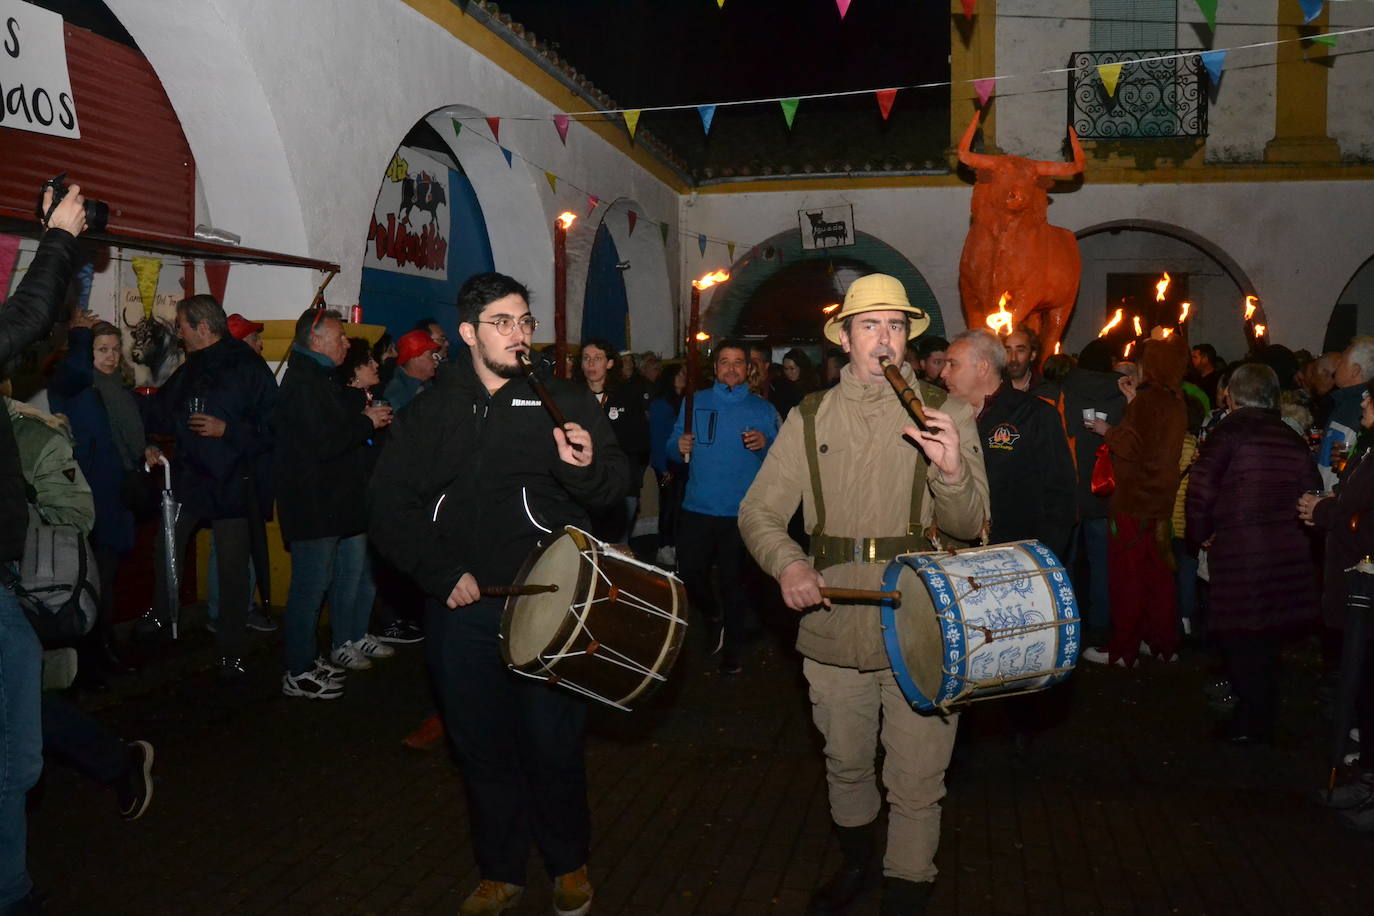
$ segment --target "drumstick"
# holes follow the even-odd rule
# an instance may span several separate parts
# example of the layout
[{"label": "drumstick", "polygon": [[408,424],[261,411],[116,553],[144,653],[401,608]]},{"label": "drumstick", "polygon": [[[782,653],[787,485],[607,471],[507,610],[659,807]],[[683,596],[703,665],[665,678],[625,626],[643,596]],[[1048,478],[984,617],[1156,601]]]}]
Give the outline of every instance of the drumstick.
[{"label": "drumstick", "polygon": [[[558,428],[566,430],[568,422],[546,387],[534,374],[534,367],[527,354],[522,350],[517,352],[517,362],[554,423]],[[580,443],[569,442],[574,451],[580,452],[584,449]]]},{"label": "drumstick", "polygon": [[907,384],[898,367],[892,363],[890,358],[884,354],[878,357],[883,373],[916,424],[923,431],[930,432],[927,418],[922,405],[912,388]]},{"label": "drumstick", "polygon": [[820,592],[822,597],[843,602],[852,602],[873,603],[890,600],[896,603],[901,603],[901,592],[896,590],[890,591],[856,589],[833,587],[821,587]]},{"label": "drumstick", "polygon": [[536,584],[512,585],[492,585],[482,586],[478,589],[484,597],[505,597],[530,595],[544,593],[551,593],[559,591],[559,586],[555,584],[540,585]]}]

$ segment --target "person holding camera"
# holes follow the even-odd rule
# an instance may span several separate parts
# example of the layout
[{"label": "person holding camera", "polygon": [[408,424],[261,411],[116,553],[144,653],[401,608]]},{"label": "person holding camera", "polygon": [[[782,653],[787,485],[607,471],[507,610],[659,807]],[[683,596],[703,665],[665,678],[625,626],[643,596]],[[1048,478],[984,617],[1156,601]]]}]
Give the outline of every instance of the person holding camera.
[{"label": "person holding camera", "polygon": [[[28,524],[26,489],[14,432],[7,412],[0,411],[0,566],[5,570],[0,582],[0,711],[5,739],[0,745],[0,913],[17,914],[39,911],[26,866],[26,796],[42,771],[41,708],[41,646],[12,589],[14,563],[22,556]],[[0,311],[0,363],[7,362],[50,332],[80,258],[76,238],[87,228],[86,203],[77,185],[59,191],[50,184],[44,190],[40,208],[44,233],[26,275]]]}]

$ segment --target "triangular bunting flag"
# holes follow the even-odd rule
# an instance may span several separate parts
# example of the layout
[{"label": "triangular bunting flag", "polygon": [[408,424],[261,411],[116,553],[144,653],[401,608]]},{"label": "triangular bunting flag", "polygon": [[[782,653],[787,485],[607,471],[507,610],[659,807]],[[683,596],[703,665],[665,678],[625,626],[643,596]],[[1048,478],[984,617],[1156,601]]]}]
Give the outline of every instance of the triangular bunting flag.
[{"label": "triangular bunting flag", "polygon": [[486,121],[493,135],[493,139],[498,140],[499,142],[500,117],[486,117]]},{"label": "triangular bunting flag", "polygon": [[230,267],[230,262],[214,261],[209,261],[204,263],[204,269],[210,294],[223,304],[227,281],[227,277]]},{"label": "triangular bunting flag", "polygon": [[727,251],[729,259],[733,262],[736,245],[734,242],[727,242]]},{"label": "triangular bunting flag", "polygon": [[588,203],[588,217],[589,219],[595,210],[599,203],[599,198],[595,195],[589,194],[587,199]]},{"label": "triangular bunting flag", "polygon": [[638,218],[637,212],[632,210],[627,210],[627,212],[629,235],[632,236],[635,229]]},{"label": "triangular bunting flag", "polygon": [[703,258],[707,246],[708,240],[706,234],[698,234],[698,244],[700,253]]},{"label": "triangular bunting flag", "polygon": [[792,127],[796,111],[799,104],[799,99],[795,98],[779,100],[783,111],[789,131]]},{"label": "triangular bunting flag", "polygon": [[659,224],[663,243],[666,248],[668,243],[669,225],[665,222]]},{"label": "triangular bunting flag", "polygon": [[995,89],[996,78],[982,78],[973,80],[975,91],[979,100],[980,107],[986,107],[989,99],[993,94]]},{"label": "triangular bunting flag", "polygon": [[1338,36],[1333,34],[1323,34],[1325,35],[1314,36],[1311,40],[1316,43],[1332,47],[1336,46],[1337,42]]},{"label": "triangular bunting flag", "polygon": [[511,150],[504,147],[500,147],[509,167],[513,167],[513,154]]},{"label": "triangular bunting flag", "polygon": [[641,112],[640,110],[627,110],[622,113],[631,139],[635,138],[634,137]]},{"label": "triangular bunting flag", "polygon": [[835,0],[839,11],[840,17],[843,21],[847,13],[851,0]]},{"label": "triangular bunting flag", "polygon": [[550,171],[545,170],[544,174],[552,192],[556,194],[557,190],[558,177]]},{"label": "triangular bunting flag", "polygon": [[897,89],[876,90],[875,93],[883,120],[887,120],[891,110],[897,94]]},{"label": "triangular bunting flag", "polygon": [[719,8],[723,8],[723,6],[725,2],[725,0],[717,0],[718,9]]},{"label": "triangular bunting flag", "polygon": [[704,133],[709,134],[716,109],[715,105],[698,106],[698,111],[703,125]]},{"label": "triangular bunting flag", "polygon": [[19,236],[0,234],[0,303],[6,300],[8,296],[9,286],[17,259],[20,241]]},{"label": "triangular bunting flag", "polygon": [[1114,97],[1122,67],[1122,63],[1118,62],[1097,65],[1097,69],[1103,84],[1107,91],[1109,97]]},{"label": "triangular bunting flag", "polygon": [[1325,0],[1300,0],[1300,4],[1303,11],[1305,24],[1310,23],[1321,15]]},{"label": "triangular bunting flag", "polygon": [[1215,30],[1216,24],[1216,13],[1218,0],[1195,0],[1199,9],[1203,14],[1208,24],[1209,28]]},{"label": "triangular bunting flag", "polygon": [[461,123],[456,119],[451,119],[451,121],[455,136],[457,136],[460,134],[462,127]]},{"label": "triangular bunting flag", "polygon": [[976,0],[961,0],[961,5],[966,19],[971,20],[975,12]]},{"label": "triangular bunting flag", "polygon": [[568,114],[556,114],[553,118],[556,130],[563,144],[566,145],[566,138],[570,120]]},{"label": "triangular bunting flag", "polygon": [[152,318],[162,261],[161,258],[135,256],[131,258],[131,265],[137,281],[138,290],[145,317]]},{"label": "triangular bunting flag", "polygon": [[1227,50],[1204,51],[1200,56],[1202,62],[1208,73],[1213,85],[1219,84],[1222,74],[1225,59],[1227,54]]}]

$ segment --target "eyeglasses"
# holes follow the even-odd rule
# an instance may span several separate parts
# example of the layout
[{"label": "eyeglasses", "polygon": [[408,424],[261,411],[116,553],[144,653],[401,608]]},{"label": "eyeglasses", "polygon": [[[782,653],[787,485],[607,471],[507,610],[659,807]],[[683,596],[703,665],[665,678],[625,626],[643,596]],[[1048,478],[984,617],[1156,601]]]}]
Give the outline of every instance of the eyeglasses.
[{"label": "eyeglasses", "polygon": [[517,319],[504,315],[491,320],[478,319],[477,323],[489,324],[494,326],[500,336],[510,336],[516,324],[520,326],[521,330],[528,333],[533,333],[539,325],[538,321],[528,314]]}]

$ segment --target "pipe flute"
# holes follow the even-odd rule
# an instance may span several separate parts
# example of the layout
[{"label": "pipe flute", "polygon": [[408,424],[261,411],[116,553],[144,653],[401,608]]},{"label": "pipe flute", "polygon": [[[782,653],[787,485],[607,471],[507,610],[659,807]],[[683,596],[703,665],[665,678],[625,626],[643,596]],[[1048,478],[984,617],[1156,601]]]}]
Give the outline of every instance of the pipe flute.
[{"label": "pipe flute", "polygon": [[[559,429],[566,429],[568,422],[545,385],[535,375],[534,366],[527,353],[522,350],[517,352],[517,362],[525,374],[526,378],[545,408],[553,422]],[[575,451],[581,452],[583,448],[579,443],[570,443]]]},{"label": "pipe flute", "polygon": [[902,375],[897,365],[892,362],[890,357],[883,355],[878,358],[884,374],[911,417],[921,430],[927,432],[931,431],[926,414],[920,401],[914,391]]}]

